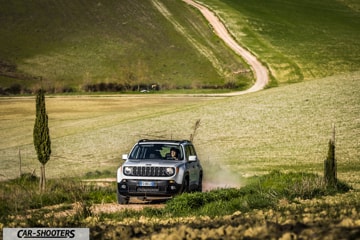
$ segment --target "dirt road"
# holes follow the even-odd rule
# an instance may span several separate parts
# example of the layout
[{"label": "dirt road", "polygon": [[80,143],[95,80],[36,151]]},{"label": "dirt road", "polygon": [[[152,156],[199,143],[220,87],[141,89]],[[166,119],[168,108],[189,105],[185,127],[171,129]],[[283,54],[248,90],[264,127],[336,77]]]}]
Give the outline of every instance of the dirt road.
[{"label": "dirt road", "polygon": [[[141,210],[145,207],[159,208],[163,208],[165,201],[163,200],[151,201],[147,200],[143,201],[138,198],[130,198],[130,204],[126,205],[121,205],[116,203],[98,204],[94,204],[92,210],[96,213],[110,213],[120,211],[126,209]],[[222,188],[239,188],[240,186],[233,183],[227,183],[229,184],[205,181],[203,184],[203,192],[211,191],[212,190]],[[99,186],[108,186],[113,184],[116,182],[116,178],[104,178],[102,179],[93,179],[83,180],[84,184],[85,183],[95,184]]]},{"label": "dirt road", "polygon": [[202,5],[191,0],[182,0],[186,3],[197,8],[209,22],[212,26],[215,32],[230,48],[234,50],[234,52],[240,55],[252,68],[255,74],[256,81],[254,85],[250,88],[244,91],[234,92],[233,93],[217,94],[215,95],[228,96],[234,96],[248,93],[258,91],[262,89],[266,86],[269,81],[269,78],[267,68],[260,63],[255,56],[254,56],[248,51],[239,45],[232,37],[224,25],[215,14],[208,9]]}]

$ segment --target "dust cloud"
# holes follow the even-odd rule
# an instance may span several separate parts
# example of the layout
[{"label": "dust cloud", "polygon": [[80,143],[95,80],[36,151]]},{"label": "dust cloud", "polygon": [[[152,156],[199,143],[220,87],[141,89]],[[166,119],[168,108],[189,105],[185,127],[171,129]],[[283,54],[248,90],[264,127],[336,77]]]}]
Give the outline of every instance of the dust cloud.
[{"label": "dust cloud", "polygon": [[213,190],[217,189],[228,188],[239,188],[243,186],[244,186],[244,184],[239,173],[237,173],[224,166],[210,165],[205,164],[205,166],[203,166],[204,170],[203,190],[204,192]]}]

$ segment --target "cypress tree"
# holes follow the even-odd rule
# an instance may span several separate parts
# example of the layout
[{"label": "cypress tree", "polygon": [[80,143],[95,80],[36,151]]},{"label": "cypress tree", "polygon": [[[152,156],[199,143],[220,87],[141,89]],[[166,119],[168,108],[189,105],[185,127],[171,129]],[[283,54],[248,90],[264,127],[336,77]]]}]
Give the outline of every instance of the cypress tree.
[{"label": "cypress tree", "polygon": [[41,170],[40,181],[39,185],[40,191],[44,191],[45,189],[46,178],[45,177],[45,165],[50,158],[51,152],[51,144],[48,125],[48,117],[46,112],[45,99],[44,90],[40,89],[37,93],[36,100],[36,116],[33,133],[33,138],[34,144],[38,159],[41,164]]},{"label": "cypress tree", "polygon": [[330,187],[335,187],[337,184],[337,167],[335,155],[335,125],[333,125],[333,135],[329,142],[328,154],[326,159],[324,162],[324,171],[325,183]]}]

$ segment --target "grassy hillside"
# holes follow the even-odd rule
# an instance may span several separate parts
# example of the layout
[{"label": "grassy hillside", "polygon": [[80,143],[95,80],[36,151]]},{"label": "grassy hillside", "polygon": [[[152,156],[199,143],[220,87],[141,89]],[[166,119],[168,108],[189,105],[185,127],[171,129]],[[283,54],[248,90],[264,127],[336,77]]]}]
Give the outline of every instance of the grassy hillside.
[{"label": "grassy hillside", "polygon": [[202,2],[214,9],[228,27],[236,39],[258,56],[264,62],[268,65],[277,81],[282,82],[295,82],[348,72],[357,71],[360,67],[360,5],[358,1],[352,0],[339,1],[335,0],[320,0],[316,1],[306,0],[302,1],[274,0],[265,1],[259,0],[250,1],[214,0],[207,0]]},{"label": "grassy hillside", "polygon": [[[86,84],[113,83],[125,89],[140,85],[159,84],[163,89],[179,87],[184,88],[201,88],[227,85],[239,88],[248,86],[252,79],[252,74],[237,74],[233,73],[247,68],[239,57],[235,55],[213,35],[208,25],[200,15],[181,1],[162,1],[176,22],[185,30],[181,34],[150,1],[128,0],[99,2],[94,0],[56,1],[30,1],[21,0],[7,1],[1,0],[0,19],[1,24],[0,33],[0,87],[8,87],[16,83],[29,88],[37,87],[42,77],[44,86],[57,92],[68,89],[81,90]],[[187,38],[192,37],[197,44],[217,61],[216,63],[202,54]]]},{"label": "grassy hillside", "polygon": [[[234,55],[213,33],[211,29],[198,12],[181,1],[158,1],[170,15],[167,19],[152,1],[132,1],[128,0],[99,2],[94,0],[56,1],[42,1],[38,0],[30,2],[22,0],[7,1],[1,0],[0,19],[0,85],[1,89],[10,88],[12,92],[19,92],[19,88],[27,88],[31,90],[38,87],[41,81],[50,90],[55,92],[79,90],[138,90],[152,84],[157,84],[163,89],[186,88],[215,88],[221,86],[239,89],[247,88],[253,80],[248,68],[239,57]],[[300,81],[355,71],[360,67],[359,25],[360,17],[359,5],[355,0],[338,1],[334,0],[310,1],[235,1],[227,0],[217,1],[209,0],[204,3],[216,11],[237,40],[261,59],[270,69],[275,81],[279,83]]]},{"label": "grassy hillside", "polygon": [[[360,187],[359,170],[359,147],[360,127],[359,123],[360,107],[359,94],[360,73],[336,76],[274,88],[252,94],[228,98],[210,98],[148,95],[121,97],[117,96],[109,97],[46,97],[53,154],[47,165],[48,177],[77,176],[90,172],[110,170],[115,178],[115,169],[122,162],[120,154],[128,152],[133,144],[141,138],[163,138],[184,139],[189,138],[193,125],[197,119],[201,119],[201,124],[194,142],[205,168],[205,176],[207,180],[218,181],[225,184],[241,184],[242,177],[266,173],[272,170],[313,172],[322,174],[324,161],[326,157],[333,122],[336,126],[336,154],[338,161],[338,177],[350,184]],[[1,179],[18,176],[19,148],[22,156],[23,171],[29,172],[39,168],[32,141],[35,102],[34,98],[0,98],[1,129],[0,136],[0,165]]]}]

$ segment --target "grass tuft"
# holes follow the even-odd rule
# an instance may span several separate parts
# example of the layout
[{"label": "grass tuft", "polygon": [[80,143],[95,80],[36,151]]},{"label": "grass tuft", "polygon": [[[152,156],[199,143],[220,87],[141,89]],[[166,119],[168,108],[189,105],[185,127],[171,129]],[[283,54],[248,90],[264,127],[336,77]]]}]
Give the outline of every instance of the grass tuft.
[{"label": "grass tuft", "polygon": [[[106,203],[115,201],[114,186],[104,186],[100,187],[95,185],[85,184],[79,180],[75,179],[62,179],[48,180],[47,190],[41,194],[38,190],[38,178],[35,182],[33,178],[26,178],[22,177],[20,178],[3,182],[0,188],[0,200],[2,203],[0,207],[0,222],[5,223],[14,221],[11,216],[26,216],[31,214],[31,218],[36,219],[38,214],[42,215],[50,213],[51,206],[62,204],[69,205],[74,203],[78,205],[76,208],[76,215],[78,219],[82,219],[92,215],[91,206],[96,203]],[[34,211],[37,213],[33,215]]]}]

